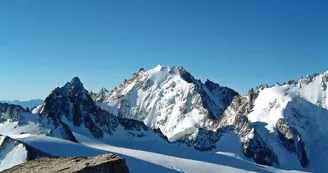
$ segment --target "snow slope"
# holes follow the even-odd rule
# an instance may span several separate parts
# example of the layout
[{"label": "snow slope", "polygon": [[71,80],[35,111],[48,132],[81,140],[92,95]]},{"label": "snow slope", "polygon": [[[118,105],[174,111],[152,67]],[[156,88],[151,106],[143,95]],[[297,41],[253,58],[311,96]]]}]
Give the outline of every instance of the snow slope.
[{"label": "snow slope", "polygon": [[122,83],[112,91],[106,93],[106,90],[101,89],[100,92],[93,95],[93,99],[98,102],[98,106],[117,116],[134,119],[142,121],[149,127],[153,129],[160,129],[163,134],[167,137],[169,141],[176,141],[189,135],[193,135],[197,134],[199,128],[208,129],[213,123],[212,119],[217,119],[229,105],[235,95],[239,95],[234,91],[226,87],[222,87],[209,81],[205,84],[195,79],[182,67],[171,67],[159,65],[153,69],[146,71],[142,69],[133,75],[131,79],[127,80]]},{"label": "snow slope", "polygon": [[[327,170],[326,166],[319,169],[317,165],[322,164],[328,160],[326,136],[328,132],[323,122],[327,121],[326,111],[328,107],[327,90],[328,72],[305,77],[297,82],[289,81],[283,85],[279,85],[269,88],[264,85],[252,92],[253,94],[246,96],[239,96],[229,89],[209,81],[204,84],[194,78],[181,67],[167,67],[159,65],[153,69],[146,71],[142,69],[133,75],[131,79],[126,80],[113,90],[109,92],[104,88],[92,96],[99,107],[118,116],[143,121],[149,128],[158,129],[172,142],[187,143],[200,150],[216,150],[222,148],[232,155],[243,157],[247,156],[262,164],[273,165],[280,168],[302,170],[305,166],[317,171]],[[226,131],[239,135],[233,139],[233,149],[223,143],[221,137],[225,137]],[[236,95],[236,103],[232,103]]]},{"label": "snow slope", "polygon": [[0,136],[0,171],[4,170],[16,165],[23,163],[27,161],[27,152],[23,144],[19,143],[16,142],[4,136]]},{"label": "snow slope", "polygon": [[[90,156],[106,152],[111,152],[118,153],[124,156],[131,172],[143,172],[150,170],[153,172],[188,172],[192,173],[205,172],[229,172],[233,173],[246,172],[298,172],[296,171],[286,171],[259,165],[242,160],[220,154],[216,155],[217,163],[181,158],[173,156],[133,149],[112,146],[91,138],[75,133],[74,133],[80,144],[78,144],[68,141],[56,138],[37,135],[24,134],[22,135],[14,135],[13,138],[39,149],[44,152],[58,156],[66,157],[69,156],[83,156],[81,155]],[[207,156],[211,156],[211,152],[210,154]]]},{"label": "snow slope", "polygon": [[272,148],[279,159],[280,166],[289,169],[296,169],[300,167],[300,162],[297,161],[298,159],[296,154],[292,152],[288,152],[279,139],[279,133],[277,129],[277,125],[279,119],[284,119],[287,121],[289,128],[295,128],[300,135],[300,139],[304,142],[306,153],[309,159],[309,164],[308,168],[314,170],[327,172],[328,168],[325,166],[328,159],[328,127],[326,124],[328,121],[328,92],[327,88],[328,76],[328,72],[321,74],[317,74],[300,79],[298,82],[290,81],[283,85],[278,85],[261,90],[257,98],[254,103],[253,111],[247,115],[248,119],[253,123],[254,127]]},{"label": "snow slope", "polygon": [[[0,169],[27,161],[25,144],[48,154],[63,157],[71,156],[96,155],[106,152],[113,152],[123,155],[126,159],[131,172],[144,172],[145,168],[157,172],[296,172],[287,170],[295,170],[312,172],[328,172],[326,164],[328,157],[328,128],[325,124],[328,120],[328,107],[327,92],[328,72],[305,77],[297,82],[289,81],[285,84],[268,88],[260,87],[247,96],[235,96],[234,91],[208,81],[204,84],[196,80],[181,67],[167,67],[159,66],[148,71],[141,70],[111,92],[103,89],[99,93],[91,94],[92,98],[98,101],[98,108],[77,77],[61,88],[56,88],[43,104],[33,111],[40,115],[33,114],[18,106],[5,104],[0,104],[0,134],[8,136],[23,143],[7,145],[0,154]],[[285,170],[255,164],[252,159],[263,164],[262,160],[271,159],[269,164]],[[200,148],[201,152],[193,149],[199,144],[210,145],[210,147]],[[171,143],[165,140],[161,133],[152,130],[147,127],[161,130]]]}]

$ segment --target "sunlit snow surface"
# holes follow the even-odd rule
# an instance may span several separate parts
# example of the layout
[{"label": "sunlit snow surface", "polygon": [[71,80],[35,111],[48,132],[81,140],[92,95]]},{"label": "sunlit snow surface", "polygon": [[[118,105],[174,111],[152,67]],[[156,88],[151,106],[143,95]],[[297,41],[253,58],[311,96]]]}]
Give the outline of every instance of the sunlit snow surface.
[{"label": "sunlit snow surface", "polygon": [[4,138],[6,137],[2,136],[0,138],[1,149],[0,158],[0,171],[22,163],[26,162],[27,152],[23,146],[23,144],[21,144],[15,145],[12,141],[7,143],[4,146],[3,144]]},{"label": "sunlit snow surface", "polygon": [[[230,172],[234,173],[245,172],[299,172],[297,171],[285,171],[270,167],[263,166],[252,163],[239,158],[232,157],[232,156],[207,152],[192,151],[190,148],[180,147],[173,145],[156,145],[157,143],[153,143],[151,147],[148,148],[149,144],[143,146],[146,150],[136,149],[132,147],[136,143],[140,148],[142,141],[130,141],[129,143],[130,147],[124,147],[114,146],[110,144],[106,144],[104,140],[100,141],[77,133],[74,133],[80,144],[56,138],[39,135],[31,135],[27,134],[10,136],[13,138],[21,141],[42,151],[53,155],[66,157],[69,156],[92,156],[108,152],[121,154],[126,160],[128,166],[131,172],[136,172],[136,173],[149,171],[162,173],[167,172],[188,172],[193,173],[214,172]],[[160,152],[148,151],[147,150],[162,150],[169,151],[168,154],[161,154]]]},{"label": "sunlit snow surface", "polygon": [[[0,131],[2,135],[7,135],[43,152],[56,156],[66,157],[71,156],[93,156],[108,152],[121,154],[125,158],[131,172],[188,172],[193,173],[206,172],[299,172],[289,170],[298,170],[308,172],[325,172],[328,156],[328,128],[327,124],[328,118],[327,81],[323,80],[326,73],[312,78],[305,78],[296,83],[268,88],[261,91],[254,104],[254,109],[247,117],[261,137],[272,149],[279,159],[280,165],[273,165],[287,170],[285,170],[255,164],[254,161],[244,156],[239,138],[233,133],[224,133],[214,151],[202,152],[181,144],[169,144],[157,135],[149,132],[146,137],[138,138],[133,138],[120,126],[112,136],[105,134],[103,139],[95,139],[86,128],[72,126],[72,124],[63,119],[68,125],[79,143],[75,143],[62,139],[41,135],[47,133],[47,129],[40,124],[36,122],[37,116],[29,113],[22,114],[20,118],[25,120],[22,125],[14,121],[8,121],[0,123]],[[188,104],[188,93],[183,90],[191,86],[176,75],[174,69],[164,69],[159,66],[153,69],[159,71],[145,76],[153,81],[151,93],[142,90],[138,91],[132,87],[126,87],[122,92],[132,98],[130,104],[137,107],[130,112],[151,108],[149,115],[142,120],[150,127],[155,126],[162,118],[170,118],[160,129],[173,140],[178,137],[195,132],[195,126],[206,126],[210,124],[204,115],[199,113],[200,109],[190,110],[183,119],[175,105],[182,105],[184,99]],[[287,151],[277,140],[276,123],[279,118],[286,118],[289,124],[296,128],[303,137],[310,162],[306,169],[301,168],[297,156]],[[26,152],[22,144],[15,145],[11,144],[0,152],[0,170],[19,164],[26,161]],[[106,103],[112,111],[116,110],[110,99]],[[159,108],[166,104],[172,105],[172,110]],[[168,73],[173,80],[163,84],[163,79],[168,77]],[[165,117],[167,111],[172,111],[173,116]],[[177,90],[171,89],[173,81]],[[59,136],[57,131],[53,131],[54,136]],[[161,85],[163,89],[158,90],[157,85]],[[145,98],[159,96],[154,99]],[[163,117],[157,115],[158,110]],[[47,123],[47,127],[54,126]],[[0,138],[1,145],[4,138]]]},{"label": "sunlit snow surface", "polygon": [[[206,95],[209,99],[210,105],[218,109],[222,109],[222,113],[225,106],[215,92],[211,93],[203,84],[187,74],[182,74],[183,68],[181,67],[171,67],[158,65],[158,66],[147,71],[140,71],[130,80],[121,84],[114,90],[107,94],[101,103],[97,103],[99,107],[109,112],[126,118],[135,119],[142,121],[149,127],[155,129],[160,129],[163,134],[167,137],[169,141],[175,141],[187,135],[196,134],[199,128],[208,128],[214,123],[208,119],[208,110],[202,106],[202,94]],[[218,110],[213,110],[213,116],[220,114]],[[124,103],[121,103],[120,99],[124,94]],[[227,90],[223,86],[220,91]],[[200,87],[202,91],[198,91]],[[114,107],[119,107],[119,110]],[[190,80],[184,78],[190,78]],[[99,93],[104,93],[100,91]]]},{"label": "sunlit snow surface", "polygon": [[[293,84],[287,84],[264,89],[260,93],[254,104],[254,110],[247,116],[264,140],[265,139],[279,158],[279,162],[281,167],[289,169],[296,169],[300,167],[300,163],[297,160],[297,156],[289,152],[279,144],[276,129],[276,124],[279,118],[285,118],[291,126],[296,128],[305,143],[306,149],[310,162],[308,166],[309,169],[317,170],[326,166],[328,159],[328,128],[327,124],[328,120],[328,97],[327,81],[325,81],[325,77],[328,73],[326,73],[314,76],[308,76]],[[292,162],[293,160],[297,162]]]}]

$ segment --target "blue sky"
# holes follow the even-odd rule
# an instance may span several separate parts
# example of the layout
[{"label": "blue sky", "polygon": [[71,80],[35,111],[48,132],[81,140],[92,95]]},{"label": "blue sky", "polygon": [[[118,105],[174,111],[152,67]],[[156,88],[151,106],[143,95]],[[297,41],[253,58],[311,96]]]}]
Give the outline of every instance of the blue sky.
[{"label": "blue sky", "polygon": [[183,66],[196,77],[204,81],[208,78],[222,85],[228,86],[243,94],[251,88],[263,83],[272,84],[298,78],[305,75],[328,70],[328,1],[278,0],[272,1],[252,0],[192,1],[168,0],[114,1],[58,0],[54,1],[34,0],[1,0],[0,6],[0,99],[16,99],[45,98],[56,86],[61,86],[75,76],[79,76],[87,89],[95,91],[104,86],[110,89],[114,87],[122,81],[131,77],[132,73],[143,67],[147,69],[154,68],[157,64]]}]

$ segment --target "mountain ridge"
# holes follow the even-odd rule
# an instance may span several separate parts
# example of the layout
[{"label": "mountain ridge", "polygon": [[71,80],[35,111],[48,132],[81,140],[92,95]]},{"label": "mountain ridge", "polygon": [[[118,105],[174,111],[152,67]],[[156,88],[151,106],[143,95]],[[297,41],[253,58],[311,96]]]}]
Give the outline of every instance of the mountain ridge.
[{"label": "mountain ridge", "polygon": [[18,105],[22,106],[24,108],[29,108],[31,110],[39,105],[44,101],[40,99],[31,99],[29,100],[24,101],[18,100],[1,100],[0,102],[2,103],[6,103]]},{"label": "mountain ridge", "polygon": [[35,108],[32,113],[21,107],[9,104],[0,103],[1,121],[0,125],[1,133],[8,136],[22,133],[44,135],[69,140],[78,144],[76,133],[104,141],[114,139],[129,140],[133,139],[155,141],[168,145],[186,145],[201,151],[212,152],[219,152],[220,141],[229,134],[234,134],[241,151],[229,151],[237,155],[240,153],[258,163],[290,170],[301,170],[305,168],[315,171],[326,171],[327,167],[317,168],[328,159],[327,150],[328,139],[326,135],[328,131],[324,123],[328,120],[328,92],[326,87],[328,82],[328,71],[321,74],[309,75],[297,81],[289,81],[281,85],[277,84],[273,86],[261,85],[254,89],[250,89],[247,95],[240,95],[230,88],[221,86],[209,80],[204,83],[196,79],[183,67],[158,66],[153,69],[146,71],[142,69],[132,75],[132,78],[123,82],[112,91],[102,88],[96,93],[87,91],[77,76],[63,86],[55,88],[42,104]]},{"label": "mountain ridge", "polygon": [[[328,71],[321,74],[308,75],[297,82],[292,80],[282,84],[277,84],[270,87],[267,85],[261,85],[253,89],[249,90],[248,94],[243,96],[239,95],[235,95],[229,104],[219,116],[207,117],[203,121],[211,122],[206,125],[197,129],[194,134],[188,135],[188,132],[181,135],[176,138],[169,138],[170,141],[180,142],[194,145],[195,148],[201,150],[214,150],[217,142],[219,142],[221,135],[228,131],[233,131],[241,138],[244,154],[248,157],[253,158],[255,162],[268,165],[279,165],[290,169],[294,169],[298,167],[307,167],[309,160],[307,142],[303,139],[305,135],[299,132],[298,128],[291,126],[289,120],[283,119],[284,113],[281,120],[273,122],[275,130],[275,135],[268,135],[262,133],[266,127],[259,124],[268,122],[265,122],[253,119],[254,111],[259,105],[258,97],[266,90],[270,90],[273,88],[299,85],[299,88],[294,89],[305,88],[310,84],[322,78],[320,85],[315,84],[313,90],[320,90],[325,91],[328,77]],[[146,71],[142,70],[134,74],[132,78],[123,82],[113,90],[102,94],[101,100],[94,94],[93,99],[98,102],[98,106],[105,110],[112,112],[118,116],[124,116],[132,112],[137,104],[140,94],[136,94],[134,86],[129,85],[129,82],[133,83],[138,76],[150,73],[150,80],[154,75],[150,72],[157,71],[171,71],[176,72],[175,68],[158,66],[153,69]],[[151,88],[156,82],[149,81],[147,77],[139,77],[140,81],[141,89],[136,88],[138,92]],[[324,99],[316,98],[311,101],[315,94],[310,94],[307,98],[312,104],[318,104],[313,101],[319,99],[320,105],[325,108],[327,103]],[[213,86],[220,86],[209,80],[204,83],[206,87],[202,94],[206,95]],[[195,79],[186,70],[186,76],[182,79],[189,83],[196,83],[201,81]],[[294,141],[293,143],[288,136],[293,134],[301,138],[300,142]],[[291,160],[299,160],[290,166],[286,165],[285,160],[290,157]],[[277,146],[273,146],[268,140],[270,136],[275,137],[273,143],[277,143]],[[281,156],[281,151],[285,150],[290,156]],[[157,128],[155,126],[144,121],[146,125],[152,128]],[[126,98],[131,100],[126,105]],[[120,113],[122,105],[124,113]],[[160,78],[159,81],[161,82],[166,79]],[[160,130],[167,136],[165,130]],[[207,97],[206,100],[215,100]],[[137,117],[131,116],[130,118],[134,119]],[[141,117],[141,121],[146,120]],[[295,159],[294,157],[292,153],[295,153]],[[134,93],[134,97],[130,96]],[[152,103],[151,99],[148,103]],[[132,108],[130,103],[133,103]],[[210,109],[208,106],[206,110]]]}]

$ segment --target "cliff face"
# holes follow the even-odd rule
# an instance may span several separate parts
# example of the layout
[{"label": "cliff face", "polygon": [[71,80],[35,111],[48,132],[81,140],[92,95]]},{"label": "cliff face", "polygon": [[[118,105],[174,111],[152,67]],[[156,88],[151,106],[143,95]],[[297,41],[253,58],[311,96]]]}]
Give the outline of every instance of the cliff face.
[{"label": "cliff face", "polygon": [[120,156],[111,154],[105,154],[100,156],[92,157],[82,157],[60,158],[50,158],[46,157],[27,162],[16,166],[11,168],[4,171],[4,173],[25,173],[32,172],[36,173],[51,172],[55,172],[68,173],[72,172],[79,173],[90,173],[94,172],[101,173],[129,173],[129,170],[126,164],[124,159]]}]

